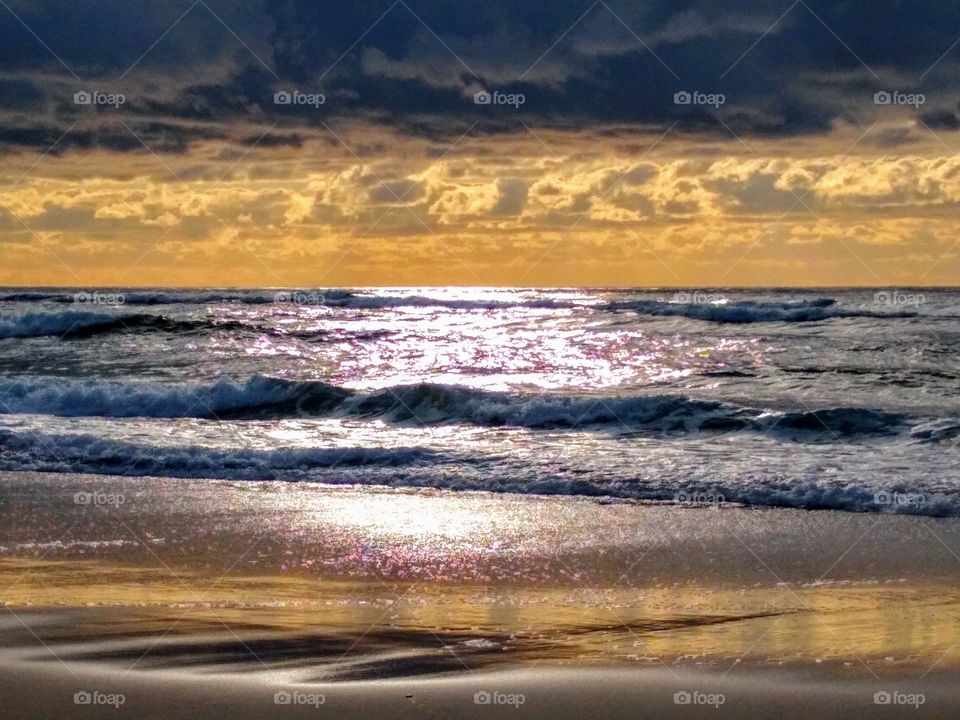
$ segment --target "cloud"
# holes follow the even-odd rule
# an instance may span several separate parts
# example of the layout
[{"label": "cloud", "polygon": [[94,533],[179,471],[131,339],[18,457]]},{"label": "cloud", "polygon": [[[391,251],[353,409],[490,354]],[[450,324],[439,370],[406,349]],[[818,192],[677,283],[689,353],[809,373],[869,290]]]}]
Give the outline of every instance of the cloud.
[{"label": "cloud", "polygon": [[[960,201],[957,87],[960,50],[950,52],[960,9],[924,1],[906,10],[895,0],[795,4],[748,0],[733,9],[718,0],[583,3],[499,0],[373,0],[344,7],[326,0],[132,4],[115,0],[11,0],[10,7],[36,35],[0,7],[0,154],[0,245],[34,259],[48,250],[84,268],[121,261],[153,263],[213,263],[241,279],[231,244],[295,274],[307,255],[352,269],[340,279],[366,281],[373,270],[395,280],[442,273],[444,252],[460,247],[479,269],[562,285],[565,269],[585,265],[579,283],[617,257],[629,256],[644,268],[677,262],[690,270],[729,259],[745,282],[761,267],[796,274],[822,256],[846,263],[851,247],[883,266],[897,248],[918,263],[939,259]],[[873,95],[879,91],[924,94],[922,105],[877,104]],[[79,90],[123,94],[117,106],[73,102]],[[538,262],[548,248],[556,270],[528,278],[522,264]],[[524,97],[523,103],[474,103],[478,90]],[[715,105],[675,102],[679,92],[724,95]],[[396,244],[402,239],[404,261],[396,262]]]},{"label": "cloud", "polygon": [[517,178],[505,178],[498,181],[498,188],[499,196],[490,213],[495,216],[515,216],[520,214],[525,206],[528,194],[528,186],[527,181]]},{"label": "cloud", "polygon": [[[735,11],[717,0],[612,2],[585,9],[573,0],[517,2],[510,0],[430,0],[392,4],[386,0],[356,3],[347,14],[331,0],[255,1],[241,4],[215,0],[193,6],[186,0],[141,5],[115,0],[79,0],[66,9],[58,0],[21,0],[10,5],[36,37],[9,11],[0,15],[0,147],[46,149],[75,122],[81,122],[60,141],[59,151],[99,147],[140,153],[142,141],[158,153],[183,153],[194,143],[218,137],[248,144],[275,121],[281,132],[264,143],[296,146],[326,123],[362,122],[383,124],[406,134],[450,139],[475,123],[479,133],[515,132],[521,120],[532,128],[580,129],[622,124],[649,129],[673,127],[675,132],[777,136],[827,133],[838,121],[865,124],[897,109],[873,105],[873,93],[880,89],[924,92],[923,120],[934,129],[955,129],[959,54],[949,53],[960,18],[960,7],[923,1],[907,12],[897,0],[772,6],[758,0],[739,4]],[[124,93],[128,101],[116,111],[74,105],[73,94],[82,89]],[[473,92],[481,88],[526,96],[520,108],[474,105]],[[719,107],[674,104],[675,92],[723,93],[727,103]],[[325,95],[324,105],[273,103],[279,88]]]},{"label": "cloud", "polygon": [[369,196],[370,200],[375,203],[381,203],[396,204],[415,201],[423,195],[423,189],[420,183],[409,179],[403,179],[390,182],[384,182],[379,184],[370,191]]}]

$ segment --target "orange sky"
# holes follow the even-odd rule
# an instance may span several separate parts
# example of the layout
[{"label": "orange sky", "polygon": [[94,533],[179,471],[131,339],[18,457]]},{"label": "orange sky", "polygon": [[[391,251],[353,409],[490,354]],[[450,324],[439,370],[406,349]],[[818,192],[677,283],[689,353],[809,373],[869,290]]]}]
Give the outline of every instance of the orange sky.
[{"label": "orange sky", "polygon": [[[525,130],[498,138],[467,135],[446,144],[391,134],[374,126],[355,124],[320,129],[300,147],[236,147],[225,141],[194,144],[185,155],[71,150],[58,156],[23,153],[6,159],[0,191],[0,285],[127,286],[616,285],[694,286],[925,285],[960,284],[956,211],[960,189],[960,133],[924,131],[902,119],[891,118],[869,127],[837,126],[829,136],[800,139],[752,140],[629,131],[590,134]],[[891,135],[905,131],[916,135],[907,153],[888,146]]]}]

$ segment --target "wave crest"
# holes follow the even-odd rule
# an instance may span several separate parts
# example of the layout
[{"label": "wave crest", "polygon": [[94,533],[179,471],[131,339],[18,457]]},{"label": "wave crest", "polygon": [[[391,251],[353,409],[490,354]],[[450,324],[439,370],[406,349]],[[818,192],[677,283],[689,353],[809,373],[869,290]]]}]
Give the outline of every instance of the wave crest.
[{"label": "wave crest", "polygon": [[144,331],[167,332],[172,334],[211,330],[236,330],[246,328],[243,324],[236,322],[216,322],[208,320],[174,319],[165,316],[145,313],[127,314],[69,310],[57,313],[31,313],[0,320],[0,339],[57,336],[64,339],[76,339],[117,332],[133,332]]},{"label": "wave crest", "polygon": [[833,298],[817,298],[812,300],[785,302],[740,301],[726,304],[665,302],[653,300],[640,300],[609,303],[607,308],[614,311],[632,311],[641,315],[658,316],[674,316],[714,322],[739,324],[773,322],[811,322],[837,318],[863,317],[881,319],[889,318],[893,319],[916,317],[918,313],[910,311],[882,312],[859,308],[840,308]]},{"label": "wave crest", "polygon": [[99,381],[72,381],[44,378],[12,380],[0,379],[0,412],[72,416],[247,419],[297,417],[343,417],[377,419],[390,423],[433,424],[466,424],[493,427],[520,427],[534,430],[569,429],[598,430],[623,436],[712,432],[753,431],[801,440],[881,436],[900,433],[908,418],[878,409],[847,407],[785,413],[740,406],[730,403],[669,395],[599,396],[494,392],[466,387],[424,383],[360,392],[317,381],[299,381],[257,376],[241,384],[226,378],[207,385],[161,385]]},{"label": "wave crest", "polygon": [[193,445],[161,446],[80,434],[49,435],[0,429],[0,471],[83,473],[106,475],[265,481],[304,481],[331,484],[369,485],[543,495],[572,495],[615,498],[696,508],[725,506],[777,507],[948,516],[960,516],[960,496],[954,488],[932,487],[901,495],[910,502],[891,502],[898,494],[868,478],[839,483],[822,478],[762,477],[747,471],[732,476],[684,477],[671,468],[668,475],[650,474],[637,467],[624,467],[614,480],[602,471],[557,473],[552,465],[533,464],[518,473],[516,463],[504,462],[498,453],[465,454],[420,447],[351,447],[258,449],[242,448],[219,448]]},{"label": "wave crest", "polygon": [[262,480],[282,478],[299,478],[313,471],[338,468],[392,468],[443,463],[443,454],[426,448],[407,447],[391,448],[348,447],[344,448],[292,448],[257,450],[244,448],[222,449],[195,446],[163,447],[101,438],[90,435],[41,435],[0,430],[0,468],[7,470],[78,473],[83,472],[116,475],[220,478]]}]

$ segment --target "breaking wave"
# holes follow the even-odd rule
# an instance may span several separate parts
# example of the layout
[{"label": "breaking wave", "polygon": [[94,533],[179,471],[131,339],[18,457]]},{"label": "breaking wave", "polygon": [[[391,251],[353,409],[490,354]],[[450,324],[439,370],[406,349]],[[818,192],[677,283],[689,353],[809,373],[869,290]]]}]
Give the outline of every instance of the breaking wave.
[{"label": "breaking wave", "polygon": [[[457,386],[424,383],[360,392],[315,381],[299,381],[257,376],[241,384],[226,378],[204,385],[164,385],[102,381],[74,381],[51,378],[0,379],[0,412],[72,416],[247,419],[273,419],[291,417],[336,417],[377,419],[388,423],[431,424],[465,424],[489,427],[518,427],[536,430],[567,429],[599,430],[623,436],[715,432],[753,431],[802,440],[824,440],[893,435],[909,428],[908,417],[876,408],[839,407],[799,412],[782,412],[673,395],[598,396],[496,392]],[[939,428],[918,433],[917,439],[933,440],[948,436],[950,431]]]},{"label": "breaking wave", "polygon": [[90,435],[46,435],[0,430],[0,468],[5,470],[86,473],[139,476],[150,475],[191,478],[255,479],[260,480],[278,478],[297,479],[312,471],[337,468],[344,469],[361,466],[365,468],[391,468],[442,463],[442,454],[426,448],[291,448],[264,450],[241,448],[228,450],[198,446],[164,447],[100,438]]},{"label": "breaking wave", "polygon": [[616,311],[630,311],[647,316],[676,316],[721,323],[810,322],[838,318],[864,317],[881,319],[886,318],[908,318],[917,316],[917,312],[909,311],[883,312],[853,307],[838,307],[833,298],[817,298],[812,300],[785,302],[740,301],[728,304],[667,302],[652,300],[621,301],[607,304],[607,308]]},{"label": "breaking wave", "polygon": [[0,318],[0,339],[56,336],[66,339],[74,339],[116,332],[156,331],[176,334],[206,330],[228,330],[243,329],[245,325],[235,322],[216,322],[208,320],[172,319],[165,316],[143,313],[132,314],[104,313],[71,310],[57,313],[36,312],[7,318]]},{"label": "breaking wave", "polygon": [[191,445],[161,446],[82,434],[46,434],[0,429],[0,471],[80,473],[122,476],[222,479],[240,481],[294,481],[539,495],[566,495],[616,498],[689,507],[713,507],[723,505],[916,514],[932,516],[960,516],[960,496],[955,489],[939,488],[899,494],[868,478],[851,482],[833,482],[828,479],[769,478],[748,469],[734,476],[678,477],[674,469],[664,476],[648,473],[642,467],[622,468],[613,481],[603,473],[581,472],[582,467],[558,474],[551,463],[532,463],[518,474],[516,464],[505,460],[499,453],[466,454],[415,447],[277,448],[273,449],[221,448]]}]

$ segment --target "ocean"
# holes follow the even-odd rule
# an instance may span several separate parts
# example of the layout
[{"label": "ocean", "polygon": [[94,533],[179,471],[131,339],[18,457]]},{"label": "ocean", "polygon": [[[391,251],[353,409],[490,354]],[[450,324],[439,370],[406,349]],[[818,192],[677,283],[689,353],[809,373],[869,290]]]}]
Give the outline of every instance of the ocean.
[{"label": "ocean", "polygon": [[666,504],[797,508],[960,516],[960,291],[931,289],[701,290],[421,288],[343,290],[6,289],[0,293],[0,470],[176,478],[278,481],[591,497]]}]

